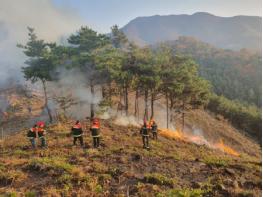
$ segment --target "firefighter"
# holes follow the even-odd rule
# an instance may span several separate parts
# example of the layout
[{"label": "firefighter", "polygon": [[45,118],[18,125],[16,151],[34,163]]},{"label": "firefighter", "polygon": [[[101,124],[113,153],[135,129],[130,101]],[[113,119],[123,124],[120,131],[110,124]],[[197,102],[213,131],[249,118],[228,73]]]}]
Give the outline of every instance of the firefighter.
[{"label": "firefighter", "polygon": [[157,133],[158,127],[155,121],[153,119],[151,126],[151,130],[153,135],[153,139],[156,140],[157,140]]},{"label": "firefighter", "polygon": [[37,125],[35,125],[31,128],[30,129],[27,134],[27,136],[29,139],[31,143],[33,149],[37,148],[36,147],[36,142],[37,132],[37,128],[38,130]]},{"label": "firefighter", "polygon": [[93,140],[93,146],[94,148],[98,148],[100,145],[100,124],[98,119],[96,118],[95,117],[92,121],[92,124],[90,129]]},{"label": "firefighter", "polygon": [[79,140],[81,146],[83,147],[84,143],[83,142],[83,135],[82,137],[83,131],[79,120],[77,120],[73,127],[72,126],[71,132],[73,136],[73,145],[76,145],[77,140]]},{"label": "firefighter", "polygon": [[146,121],[144,121],[144,123],[142,127],[141,128],[140,132],[142,136],[143,146],[143,148],[149,149],[149,132],[150,128],[149,127],[149,123],[148,126]]},{"label": "firefighter", "polygon": [[37,125],[37,133],[39,140],[40,138],[41,143],[41,147],[44,148],[46,147],[46,141],[45,134],[46,136],[46,131],[44,127],[45,127],[45,123],[43,122],[38,122]]}]

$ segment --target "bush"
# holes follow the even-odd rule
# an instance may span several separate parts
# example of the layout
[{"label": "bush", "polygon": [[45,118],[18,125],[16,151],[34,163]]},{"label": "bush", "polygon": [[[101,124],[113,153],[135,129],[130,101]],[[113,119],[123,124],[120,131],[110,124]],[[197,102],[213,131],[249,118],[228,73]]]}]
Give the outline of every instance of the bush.
[{"label": "bush", "polygon": [[160,174],[156,173],[151,173],[153,174],[147,174],[144,176],[144,180],[147,184],[148,183],[159,185],[163,185],[171,187],[173,187],[174,183],[174,180],[166,177]]},{"label": "bush", "polygon": [[29,191],[25,193],[25,197],[36,197],[37,195],[35,191]]},{"label": "bush", "polygon": [[2,164],[0,162],[0,174],[1,172],[1,171],[5,171],[6,167]]},{"label": "bush", "polygon": [[64,185],[65,184],[66,185],[70,184],[73,178],[72,175],[68,174],[64,174],[62,175],[57,179],[57,183],[59,184],[63,184]]},{"label": "bush", "polygon": [[96,185],[95,190],[96,193],[103,193],[103,189],[101,185],[97,184],[99,185]]},{"label": "bush", "polygon": [[[83,185],[87,185],[90,179],[91,178],[83,173],[83,172],[76,168],[74,168],[71,174],[67,173],[64,174],[59,177],[56,182],[59,184],[71,186],[72,185],[79,185],[77,186]],[[78,171],[80,172],[77,172]]]},{"label": "bush", "polygon": [[220,167],[223,166],[227,166],[230,161],[230,160],[226,158],[222,158],[214,156],[207,156],[203,159],[202,159],[204,163],[209,164],[207,165],[212,165]]},{"label": "bush", "polygon": [[0,197],[17,197],[17,194],[15,192],[12,192],[8,193],[4,195],[0,195]]}]

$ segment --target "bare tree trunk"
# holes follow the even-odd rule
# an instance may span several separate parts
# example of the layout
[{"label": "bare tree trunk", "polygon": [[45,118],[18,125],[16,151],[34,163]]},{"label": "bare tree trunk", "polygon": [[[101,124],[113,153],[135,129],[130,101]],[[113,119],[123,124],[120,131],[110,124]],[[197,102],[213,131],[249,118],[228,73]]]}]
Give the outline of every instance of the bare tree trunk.
[{"label": "bare tree trunk", "polygon": [[145,108],[144,119],[148,120],[148,90],[145,90]]},{"label": "bare tree trunk", "polygon": [[48,106],[47,89],[46,91],[46,81],[42,80],[41,79],[42,83],[44,92],[44,105],[47,111],[49,117],[49,121],[51,124],[53,120],[51,112]]},{"label": "bare tree trunk", "polygon": [[123,106],[122,108],[123,105],[122,104],[122,96],[123,92],[122,89],[118,89],[119,93],[118,91],[119,95],[119,100],[117,108],[117,113],[120,111],[122,115]]},{"label": "bare tree trunk", "polygon": [[170,123],[173,123],[174,119],[174,102],[173,97],[170,97],[170,108],[169,106],[170,110],[170,116],[169,114],[170,118]]},{"label": "bare tree trunk", "polygon": [[112,104],[112,91],[111,82],[109,82],[108,85],[108,94],[109,98],[108,98],[111,106]]},{"label": "bare tree trunk", "polygon": [[124,89],[125,93],[124,91],[125,98],[124,96],[125,100],[125,112],[127,116],[128,114],[128,109],[129,105],[128,100],[128,85],[126,84]]},{"label": "bare tree trunk", "polygon": [[106,96],[106,89],[104,85],[101,86],[102,98],[104,99]]},{"label": "bare tree trunk", "polygon": [[154,93],[152,90],[151,95],[151,118],[155,117],[154,116]]},{"label": "bare tree trunk", "polygon": [[93,118],[94,118],[95,114],[94,109],[94,92],[95,94],[93,82],[91,79],[90,84],[90,89],[92,96],[92,100],[90,106],[90,117]]},{"label": "bare tree trunk", "polygon": [[139,93],[138,89],[136,89],[135,102],[135,107],[134,116],[137,117],[138,117],[139,113],[139,108],[138,103]]},{"label": "bare tree trunk", "polygon": [[182,115],[182,133],[184,131],[185,123],[185,102],[183,99],[183,103],[182,110],[183,108]]},{"label": "bare tree trunk", "polygon": [[167,126],[166,124],[168,130],[169,126],[169,106],[168,93],[166,93],[166,114]]}]

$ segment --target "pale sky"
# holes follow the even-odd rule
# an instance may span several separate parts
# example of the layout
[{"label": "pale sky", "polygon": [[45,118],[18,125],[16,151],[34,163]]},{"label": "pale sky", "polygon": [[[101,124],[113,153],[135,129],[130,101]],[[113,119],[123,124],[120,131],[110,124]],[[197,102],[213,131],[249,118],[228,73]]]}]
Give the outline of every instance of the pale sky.
[{"label": "pale sky", "polygon": [[55,6],[60,9],[69,9],[96,30],[104,33],[109,32],[110,27],[115,24],[119,25],[121,27],[128,23],[131,20],[139,16],[163,15],[176,14],[192,14],[196,12],[208,12],[215,15],[220,16],[250,15],[257,16],[262,16],[262,4],[261,0],[52,0]]}]

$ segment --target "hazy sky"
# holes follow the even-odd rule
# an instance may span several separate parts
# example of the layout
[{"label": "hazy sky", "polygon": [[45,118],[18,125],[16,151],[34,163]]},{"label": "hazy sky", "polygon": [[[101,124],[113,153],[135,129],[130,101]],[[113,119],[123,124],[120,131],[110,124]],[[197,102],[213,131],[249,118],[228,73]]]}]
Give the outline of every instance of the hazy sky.
[{"label": "hazy sky", "polygon": [[261,0],[52,0],[57,7],[61,9],[73,9],[73,11],[89,25],[98,31],[103,32],[108,32],[110,27],[114,24],[117,24],[121,27],[126,24],[131,20],[138,16],[146,16],[160,14],[158,15],[181,14],[191,14],[197,12],[208,12],[215,15],[222,16],[247,15],[260,16],[262,15]]}]

